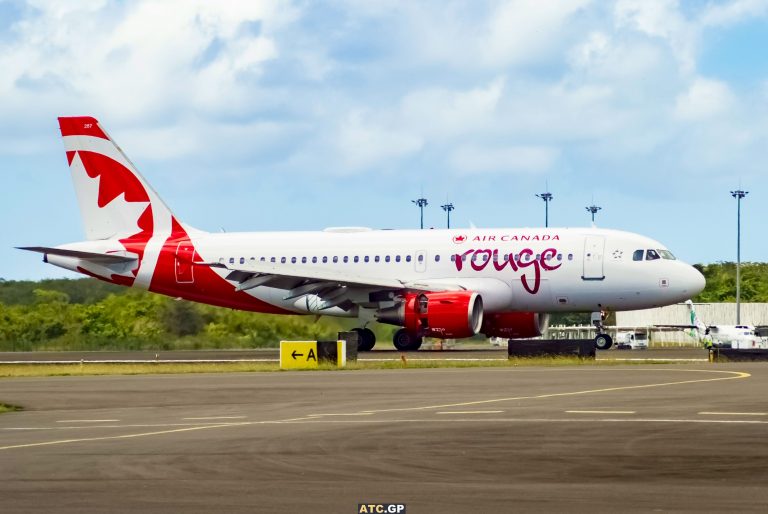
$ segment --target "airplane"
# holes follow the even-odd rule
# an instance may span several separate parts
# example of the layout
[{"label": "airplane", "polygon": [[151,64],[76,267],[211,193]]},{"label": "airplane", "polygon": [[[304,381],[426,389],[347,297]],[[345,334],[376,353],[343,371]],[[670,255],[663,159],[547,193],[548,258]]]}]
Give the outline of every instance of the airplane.
[{"label": "airplane", "polygon": [[613,342],[601,323],[603,311],[641,309],[673,304],[692,297],[704,288],[705,279],[695,268],[676,259],[662,243],[630,232],[592,228],[514,228],[427,230],[378,230],[362,227],[340,227],[311,232],[212,233],[199,230],[180,221],[94,117],[62,117],[58,118],[87,240],[53,247],[27,246],[19,249],[42,253],[44,262],[105,281],[201,303],[264,313],[338,316],[358,319],[359,350],[372,350],[377,340],[368,324],[376,322],[401,326],[392,339],[398,351],[417,351],[424,338],[466,338],[481,333],[488,337],[523,338],[540,336],[551,312],[591,312],[597,331],[596,348],[609,349]]},{"label": "airplane", "polygon": [[690,325],[655,325],[656,328],[677,329],[693,329],[692,334],[703,346],[707,347],[743,349],[768,348],[768,339],[759,336],[754,326],[750,325],[707,325],[697,315],[692,301],[688,299],[685,303],[688,307],[691,321]]}]

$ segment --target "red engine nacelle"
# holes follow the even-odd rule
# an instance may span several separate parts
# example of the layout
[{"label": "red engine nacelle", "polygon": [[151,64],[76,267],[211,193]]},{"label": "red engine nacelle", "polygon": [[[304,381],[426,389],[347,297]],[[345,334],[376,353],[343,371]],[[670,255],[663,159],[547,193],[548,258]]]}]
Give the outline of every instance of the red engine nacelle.
[{"label": "red engine nacelle", "polygon": [[546,328],[548,324],[548,314],[544,314],[529,312],[509,312],[503,313],[486,314],[480,331],[488,337],[519,338],[528,338],[540,336]]},{"label": "red engine nacelle", "polygon": [[479,332],[483,323],[483,307],[482,298],[477,293],[466,291],[452,291],[420,294],[409,294],[401,304],[394,308],[380,311],[377,316],[378,321],[402,326],[408,331],[418,335],[442,338],[458,338],[471,337]]}]

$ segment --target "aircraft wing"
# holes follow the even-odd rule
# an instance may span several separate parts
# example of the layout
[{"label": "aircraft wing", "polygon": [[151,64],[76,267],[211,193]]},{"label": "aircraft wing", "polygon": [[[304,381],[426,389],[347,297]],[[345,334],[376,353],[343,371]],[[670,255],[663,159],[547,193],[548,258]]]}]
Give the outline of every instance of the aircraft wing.
[{"label": "aircraft wing", "polygon": [[105,265],[127,263],[137,260],[137,256],[117,253],[100,253],[49,247],[16,247],[18,249],[40,253],[47,255],[55,255],[67,257],[71,257],[83,259],[95,263]]},{"label": "aircraft wing", "polygon": [[194,264],[229,270],[226,280],[236,283],[235,289],[240,292],[260,286],[266,286],[286,290],[284,301],[308,295],[316,295],[324,301],[319,310],[332,307],[368,303],[371,294],[381,293],[429,292],[466,289],[458,284],[432,283],[428,281],[405,281],[389,278],[376,278],[366,277],[347,272],[339,272],[331,270],[319,270],[315,267],[292,264],[262,263],[251,263],[238,265],[215,262]]}]

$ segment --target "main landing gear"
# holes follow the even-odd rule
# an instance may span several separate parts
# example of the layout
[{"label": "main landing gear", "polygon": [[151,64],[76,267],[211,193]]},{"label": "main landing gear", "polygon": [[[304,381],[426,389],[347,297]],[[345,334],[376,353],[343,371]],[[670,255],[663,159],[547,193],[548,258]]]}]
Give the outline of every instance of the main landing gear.
[{"label": "main landing gear", "polygon": [[419,349],[422,343],[422,338],[413,333],[402,328],[394,333],[393,340],[394,346],[401,351],[415,351]]},{"label": "main landing gear", "polygon": [[376,343],[376,338],[375,333],[371,330],[367,328],[355,328],[351,331],[358,333],[358,351],[368,351],[372,350]]},{"label": "main landing gear", "polygon": [[606,350],[610,349],[613,343],[611,336],[606,333],[603,323],[605,316],[604,310],[591,313],[591,320],[596,329],[595,346],[598,350]]}]

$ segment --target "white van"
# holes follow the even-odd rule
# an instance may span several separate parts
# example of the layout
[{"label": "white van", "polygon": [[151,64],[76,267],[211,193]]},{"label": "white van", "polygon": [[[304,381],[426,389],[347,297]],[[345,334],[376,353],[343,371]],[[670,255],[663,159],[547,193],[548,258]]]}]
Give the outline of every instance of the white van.
[{"label": "white van", "polygon": [[643,350],[648,348],[648,334],[645,332],[634,331],[636,332],[618,332],[615,343],[618,350],[625,349],[641,349]]}]

